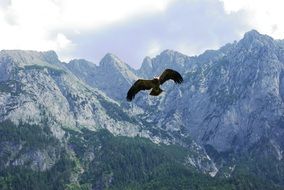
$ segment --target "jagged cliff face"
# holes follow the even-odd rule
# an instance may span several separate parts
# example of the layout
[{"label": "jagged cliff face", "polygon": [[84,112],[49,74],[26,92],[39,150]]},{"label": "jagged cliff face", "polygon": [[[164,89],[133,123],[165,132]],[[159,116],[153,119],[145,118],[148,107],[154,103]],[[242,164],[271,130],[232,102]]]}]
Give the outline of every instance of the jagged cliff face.
[{"label": "jagged cliff face", "polygon": [[[283,131],[284,122],[283,103],[283,78],[284,52],[282,42],[274,40],[268,36],[259,34],[256,30],[246,33],[243,39],[233,44],[229,44],[216,51],[208,51],[197,57],[190,57],[170,50],[166,50],[156,57],[152,59],[148,57],[145,58],[140,69],[135,71],[114,56],[107,55],[98,66],[83,64],[87,61],[82,61],[78,70],[74,69],[74,61],[67,66],[76,75],[92,86],[98,88],[114,99],[121,102],[124,107],[131,110],[130,114],[147,121],[155,127],[169,131],[173,131],[192,136],[199,143],[212,146],[219,151],[243,150],[248,148],[264,138],[279,139]],[[172,68],[182,73],[185,80],[181,86],[173,85],[172,81],[164,85],[165,92],[159,97],[148,97],[144,91],[137,95],[133,103],[129,104],[125,103],[125,95],[128,89],[136,78],[152,78],[159,75],[166,68]],[[85,72],[85,77],[82,77],[84,69],[88,71],[92,70],[92,74]],[[99,84],[93,81],[100,81]]]},{"label": "jagged cliff face", "polygon": [[[177,144],[185,147],[189,152],[183,161],[183,165],[189,165],[197,170],[214,176],[218,173],[227,177],[233,175],[239,159],[250,160],[245,157],[257,159],[258,155],[262,163],[268,160],[274,160],[274,169],[281,172],[275,176],[277,180],[283,178],[284,168],[283,157],[284,143],[283,139],[284,131],[284,48],[283,41],[277,41],[268,36],[260,34],[254,30],[245,34],[244,38],[238,42],[226,45],[218,50],[211,50],[195,57],[190,57],[174,51],[168,50],[153,58],[146,57],[138,70],[133,69],[114,55],[108,53],[97,66],[85,60],[73,60],[66,64],[59,61],[55,52],[13,51],[0,51],[0,122],[11,122],[16,126],[46,126],[48,132],[40,130],[39,134],[50,135],[55,144],[31,151],[23,151],[25,146],[20,142],[1,141],[0,157],[2,160],[1,165],[25,165],[29,162],[31,168],[44,171],[55,165],[61,156],[55,153],[57,149],[65,149],[59,144],[64,144],[72,158],[76,152],[68,143],[70,139],[77,137],[65,132],[70,130],[79,131],[86,128],[92,131],[103,129],[109,130],[112,134],[132,137],[137,136],[145,137],[156,143]],[[131,103],[127,102],[125,97],[128,90],[135,80],[139,78],[152,78],[159,75],[165,68],[171,68],[180,72],[184,78],[184,83],[176,85],[172,82],[168,82],[161,87],[165,90],[160,97],[147,96],[148,92],[140,92]],[[88,149],[82,160],[95,159],[94,155],[97,150],[93,152]],[[80,176],[80,172],[73,175],[74,181]],[[259,169],[257,163],[249,163]],[[11,152],[6,155],[2,152]],[[86,169],[82,167],[80,171]]]},{"label": "jagged cliff face", "polygon": [[125,90],[126,92],[133,81],[138,79],[137,75],[133,72],[136,72],[125,63],[120,60],[116,56],[111,54],[107,54],[100,62],[99,66],[97,66],[84,60],[74,60],[67,64],[68,69],[70,69],[74,75],[81,79],[89,85],[99,89],[105,93],[110,97],[115,100],[120,100],[124,99],[125,95]]},{"label": "jagged cliff face", "polygon": [[143,131],[141,125],[135,123],[124,111],[119,108],[119,103],[109,98],[102,92],[97,89],[91,88],[78,79],[67,69],[65,64],[60,62],[54,52],[39,53],[37,52],[13,51],[1,51],[0,62],[1,72],[5,73],[1,78],[0,86],[1,90],[0,99],[0,122],[9,120],[17,124],[21,122],[35,125],[39,125],[48,120],[48,124],[55,137],[61,139],[64,134],[63,128],[79,129],[85,127],[94,130],[101,128],[106,128],[114,134],[118,134],[130,136],[134,136],[139,135],[149,137],[148,133]]},{"label": "jagged cliff face", "polygon": [[[39,130],[39,134],[50,136],[62,142],[66,142],[66,130],[72,130],[79,131],[85,128],[94,131],[106,129],[115,135],[120,135],[132,137],[136,136],[145,137],[156,143],[162,142],[168,144],[182,140],[166,135],[162,136],[155,128],[149,129],[150,123],[145,126],[141,119],[134,117],[127,109],[123,109],[119,100],[124,99],[124,94],[121,89],[127,91],[132,82],[138,77],[130,71],[134,71],[128,66],[113,55],[109,54],[103,59],[99,67],[82,60],[76,60],[72,61],[67,65],[59,61],[55,52],[15,51],[1,51],[0,60],[0,67],[2,73],[0,84],[0,121],[4,131],[6,125],[22,127],[33,126],[36,128],[40,126],[49,132]],[[2,141],[3,148],[0,152],[0,156],[3,161],[5,166],[13,165],[18,166],[30,165],[31,168],[43,171],[52,167],[61,156],[55,153],[57,148],[50,147],[46,141],[46,148],[35,149],[31,151],[23,147],[24,142]],[[189,148],[191,152],[200,152],[195,155],[189,156],[189,158],[196,159],[203,156],[203,165],[197,164],[196,167],[201,171],[216,174],[217,169],[214,164],[204,151],[197,150],[195,147]],[[105,78],[104,73],[112,73],[110,78]],[[10,152],[8,157],[5,156],[4,152]]]},{"label": "jagged cliff face", "polygon": [[[158,116],[152,119],[154,123],[162,128],[175,131],[183,131],[184,130],[200,143],[210,145],[219,151],[240,150],[248,148],[264,138],[273,139],[280,143],[279,138],[283,133],[283,89],[283,58],[284,54],[283,49],[278,43],[268,36],[261,35],[255,31],[251,31],[245,35],[243,39],[237,43],[228,45],[217,51],[213,52],[207,52],[199,57],[189,58],[185,59],[183,55],[174,52],[171,60],[183,60],[181,61],[173,61],[168,67],[174,68],[182,72],[185,79],[185,83],[179,87],[172,85],[160,99],[156,102],[158,109]],[[163,58],[170,54],[164,51],[161,55],[153,59],[156,64],[162,64]],[[140,102],[139,98],[135,102],[139,105],[145,105],[146,100]],[[146,105],[143,109],[147,110]]]}]

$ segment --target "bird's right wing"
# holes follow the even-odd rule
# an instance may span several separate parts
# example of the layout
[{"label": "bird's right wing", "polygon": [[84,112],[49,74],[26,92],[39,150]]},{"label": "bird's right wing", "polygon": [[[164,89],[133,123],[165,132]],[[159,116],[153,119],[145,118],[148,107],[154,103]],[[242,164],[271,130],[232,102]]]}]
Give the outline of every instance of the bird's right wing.
[{"label": "bird's right wing", "polygon": [[152,80],[144,80],[140,79],[136,81],[129,90],[127,94],[127,99],[128,101],[132,101],[135,96],[139,91],[144,90],[149,90],[154,87],[153,86]]}]

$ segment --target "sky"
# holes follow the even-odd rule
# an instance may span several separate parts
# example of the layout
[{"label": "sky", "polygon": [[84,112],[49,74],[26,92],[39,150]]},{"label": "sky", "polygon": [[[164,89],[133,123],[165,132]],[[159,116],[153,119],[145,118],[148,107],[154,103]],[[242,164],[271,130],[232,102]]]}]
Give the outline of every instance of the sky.
[{"label": "sky", "polygon": [[284,39],[284,21],[283,0],[156,0],[0,0],[0,50],[9,49],[36,50],[40,51],[55,50],[62,61],[68,61],[75,58],[84,58],[97,64],[106,53],[112,53],[116,55],[122,60],[135,68],[139,68],[145,56],[154,57],[167,48],[189,55],[198,55],[208,49],[216,49],[228,43],[241,39],[245,32],[255,29],[261,33],[269,35],[276,39]]}]

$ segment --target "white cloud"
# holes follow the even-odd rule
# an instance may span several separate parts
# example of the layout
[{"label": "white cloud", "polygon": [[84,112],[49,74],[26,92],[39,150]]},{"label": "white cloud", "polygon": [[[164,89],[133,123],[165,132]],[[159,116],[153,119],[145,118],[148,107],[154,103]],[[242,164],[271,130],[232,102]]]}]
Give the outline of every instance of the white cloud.
[{"label": "white cloud", "polygon": [[43,0],[0,0],[0,26],[1,30],[0,41],[0,49],[23,49],[46,50],[52,49],[57,51],[59,54],[68,54],[67,51],[71,51],[75,45],[66,33],[70,33],[70,31],[79,36],[81,32],[90,30],[95,31],[114,23],[136,15],[147,14],[152,12],[163,11],[171,0],[145,0],[141,1],[125,0],[103,0]]},{"label": "white cloud", "polygon": [[157,55],[158,53],[162,51],[162,50],[159,43],[155,41],[153,41],[153,42],[149,44],[149,47],[146,55],[148,56],[152,56],[152,57]]},{"label": "white cloud", "polygon": [[284,5],[284,1],[282,0],[220,0],[224,2],[224,6],[226,11],[228,12],[232,12],[242,10],[244,10],[249,13],[249,17],[247,18],[252,28],[256,29],[257,30],[262,33],[264,33],[270,35],[275,38],[279,38],[283,39],[284,37],[284,21],[283,23],[284,13],[283,9]]},{"label": "white cloud", "polygon": [[132,66],[138,68],[145,56],[154,56],[166,49],[172,49],[188,55],[196,55],[201,53],[208,49],[217,48],[229,42],[240,39],[244,33],[249,30],[246,20],[247,14],[243,11],[226,13],[222,3],[218,0],[176,0],[169,5],[164,11],[151,14],[147,14],[139,17],[133,17],[109,26],[99,31],[81,31],[80,35],[71,34],[71,38],[76,45],[76,51],[72,54],[78,58],[82,57],[97,63],[108,52],[113,53]]},{"label": "white cloud", "polygon": [[72,43],[64,34],[60,33],[58,33],[56,38],[57,44],[60,49],[63,49],[70,46],[71,44],[72,46]]},{"label": "white cloud", "polygon": [[56,16],[58,12],[58,10],[54,4],[47,0],[38,1],[36,0],[26,0],[28,1],[12,0],[9,5],[4,8],[0,9],[0,24],[1,32],[0,39],[1,43],[0,45],[0,49],[27,49],[46,50],[54,48],[56,50],[58,49],[56,45],[56,41],[54,39],[50,39],[50,33],[54,28],[55,26],[53,21],[56,20]]},{"label": "white cloud", "polygon": [[284,2],[279,0],[165,0],[0,0],[0,49],[12,49],[55,50],[61,59],[66,60],[72,57],[86,58],[97,62],[105,52],[111,52],[117,54],[124,60],[137,67],[145,55],[153,56],[164,49],[174,49],[192,55],[200,53],[209,48],[217,48],[227,42],[239,39],[245,31],[255,28],[261,32],[268,34],[276,38],[284,38],[284,21],[282,23]]},{"label": "white cloud", "polygon": [[142,1],[128,0],[81,0],[53,0],[60,8],[62,21],[65,25],[73,27],[88,28],[93,28],[101,27],[126,18],[130,17],[134,15],[145,13],[153,11],[161,11],[165,9],[170,0],[144,0]]}]

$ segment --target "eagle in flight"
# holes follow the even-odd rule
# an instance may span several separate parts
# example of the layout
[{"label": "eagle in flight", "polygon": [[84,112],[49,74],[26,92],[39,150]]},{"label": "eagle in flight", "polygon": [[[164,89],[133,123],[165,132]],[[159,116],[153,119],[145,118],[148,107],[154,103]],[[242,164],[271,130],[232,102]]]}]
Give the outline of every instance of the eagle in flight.
[{"label": "eagle in flight", "polygon": [[175,83],[179,84],[183,82],[183,78],[182,77],[177,71],[171,69],[167,69],[158,77],[153,78],[155,79],[150,80],[138,79],[132,86],[129,90],[127,94],[127,99],[128,101],[132,101],[137,93],[142,90],[151,90],[150,95],[155,96],[161,95],[160,94],[164,91],[160,88],[160,84],[161,85],[168,80],[172,79]]}]

